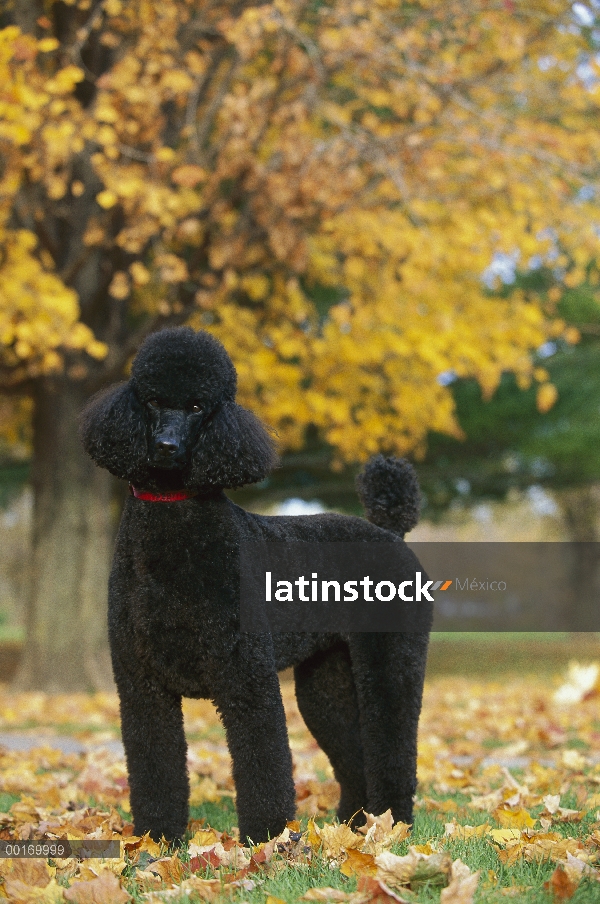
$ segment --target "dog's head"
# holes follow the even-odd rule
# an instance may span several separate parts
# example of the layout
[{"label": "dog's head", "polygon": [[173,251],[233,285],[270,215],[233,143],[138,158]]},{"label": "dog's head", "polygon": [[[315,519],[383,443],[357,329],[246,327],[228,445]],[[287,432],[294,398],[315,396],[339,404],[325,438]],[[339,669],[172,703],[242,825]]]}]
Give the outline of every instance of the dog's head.
[{"label": "dog's head", "polygon": [[137,483],[155,486],[164,482],[189,488],[236,487],[262,480],[277,462],[273,440],[261,423],[252,413],[236,404],[236,371],[222,344],[206,332],[195,332],[189,328],[164,329],[150,336],[141,347],[133,363],[130,381],[101,392],[86,406],[81,419],[81,434],[84,447],[97,464],[119,477]]}]

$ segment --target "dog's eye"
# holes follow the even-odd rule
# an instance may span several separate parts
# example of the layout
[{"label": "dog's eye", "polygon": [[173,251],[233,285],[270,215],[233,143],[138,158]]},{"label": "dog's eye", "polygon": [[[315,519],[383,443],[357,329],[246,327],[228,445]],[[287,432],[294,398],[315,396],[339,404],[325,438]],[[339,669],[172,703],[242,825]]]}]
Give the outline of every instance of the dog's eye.
[{"label": "dog's eye", "polygon": [[194,413],[202,413],[203,409],[201,405],[198,403],[193,403],[191,407],[191,411]]},{"label": "dog's eye", "polygon": [[157,409],[160,407],[158,400],[154,399],[150,399],[147,403],[148,406],[152,408]]}]

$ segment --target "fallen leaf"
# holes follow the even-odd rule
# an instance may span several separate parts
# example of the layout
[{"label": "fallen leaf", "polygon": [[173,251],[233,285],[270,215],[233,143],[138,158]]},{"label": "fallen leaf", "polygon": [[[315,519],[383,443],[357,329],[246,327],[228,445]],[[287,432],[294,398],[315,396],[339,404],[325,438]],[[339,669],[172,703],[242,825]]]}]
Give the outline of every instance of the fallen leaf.
[{"label": "fallen leaf", "polygon": [[516,809],[499,807],[494,811],[493,815],[501,825],[506,828],[515,828],[519,829],[528,828],[532,828],[535,824],[535,819],[531,817],[530,813],[525,809],[521,807]]},{"label": "fallen leaf", "polygon": [[369,877],[361,877],[358,881],[358,892],[351,898],[358,904],[388,904],[392,902],[398,902],[398,904],[411,904],[408,900],[400,896],[387,886],[385,882],[380,879]]},{"label": "fallen leaf", "polygon": [[418,886],[422,884],[437,885],[447,885],[453,858],[446,852],[434,853],[429,855],[420,853],[411,848],[407,855],[401,856],[385,851],[375,857],[375,862],[378,868],[377,877],[387,884],[394,886]]},{"label": "fallen leaf", "polygon": [[123,888],[119,879],[111,871],[103,871],[99,877],[87,882],[78,882],[64,892],[65,900],[74,904],[126,904],[133,899]]},{"label": "fallen leaf", "polygon": [[183,864],[179,857],[177,851],[170,857],[163,857],[151,863],[146,867],[147,871],[151,872],[157,875],[167,884],[176,885],[180,883],[186,876],[188,872],[187,866]]},{"label": "fallen leaf", "polygon": [[347,824],[343,823],[338,825],[324,825],[320,830],[320,837],[323,843],[323,851],[325,855],[330,858],[337,858],[343,853],[351,849],[360,847],[363,842],[363,838],[353,832]]},{"label": "fallen leaf", "polygon": [[445,824],[444,836],[456,839],[465,840],[472,838],[482,837],[488,833],[490,829],[489,822],[478,826],[462,825],[453,820],[453,822]]},{"label": "fallen leaf", "polygon": [[353,849],[347,851],[347,858],[340,868],[340,872],[346,876],[375,876],[377,872],[377,868],[373,855]]},{"label": "fallen leaf", "polygon": [[556,900],[566,900],[571,898],[574,894],[578,886],[578,882],[568,875],[563,866],[560,863],[555,869],[549,880],[544,883],[544,889],[553,895]]},{"label": "fallen leaf", "polygon": [[458,859],[452,863],[450,874],[450,881],[447,887],[442,889],[440,897],[440,904],[472,904],[475,892],[479,881],[480,871],[472,873],[467,865]]},{"label": "fallen leaf", "polygon": [[20,881],[29,886],[46,887],[57,870],[49,868],[46,860],[38,859],[24,859],[12,860],[12,867],[10,871],[10,879],[14,881]]},{"label": "fallen leaf", "polygon": [[515,828],[507,828],[503,829],[489,829],[487,834],[492,837],[495,842],[504,845],[508,845],[516,843],[520,840],[522,834],[520,830]]},{"label": "fallen leaf", "polygon": [[350,900],[351,895],[341,890],[330,887],[323,887],[319,888],[311,888],[299,899],[302,900],[322,902],[342,902]]}]

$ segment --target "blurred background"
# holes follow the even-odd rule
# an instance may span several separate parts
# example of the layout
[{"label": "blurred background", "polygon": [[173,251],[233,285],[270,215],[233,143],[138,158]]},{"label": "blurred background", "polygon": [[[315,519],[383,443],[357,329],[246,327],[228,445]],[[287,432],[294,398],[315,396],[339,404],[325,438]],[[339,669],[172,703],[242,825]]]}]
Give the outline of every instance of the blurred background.
[{"label": "blurred background", "polygon": [[[77,440],[77,413],[92,393],[125,376],[142,338],[163,326],[188,323],[216,334],[232,355],[239,374],[239,399],[277,431],[282,466],[260,485],[230,495],[252,511],[294,515],[327,510],[360,513],[353,481],[362,461],[377,452],[407,456],[416,466],[423,493],[422,519],[410,540],[597,541],[600,515],[600,4],[556,0],[456,3],[347,0],[267,3],[115,0],[42,3],[18,0],[0,4],[0,676],[19,688],[64,691],[111,688],[106,642],[106,591],[111,549],[126,488],[86,460]],[[453,634],[434,637],[429,670],[487,674],[493,668],[555,669],[574,656],[597,656],[596,634],[512,635]],[[599,598],[596,551],[579,563],[589,601]]]}]

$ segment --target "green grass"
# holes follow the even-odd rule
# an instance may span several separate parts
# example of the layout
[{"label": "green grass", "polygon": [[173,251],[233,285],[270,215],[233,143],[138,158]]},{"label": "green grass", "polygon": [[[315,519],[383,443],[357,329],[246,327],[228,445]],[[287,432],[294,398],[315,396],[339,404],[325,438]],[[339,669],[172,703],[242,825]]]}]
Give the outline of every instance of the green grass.
[{"label": "green grass", "polygon": [[431,635],[428,659],[427,675],[431,678],[442,675],[459,675],[472,678],[495,678],[508,675],[541,674],[550,676],[565,670],[571,660],[590,661],[600,658],[600,635],[595,633],[580,634],[512,632],[439,632]]},{"label": "green grass", "polygon": [[0,643],[5,643],[24,642],[25,638],[25,627],[0,623]]},{"label": "green grass", "polygon": [[0,813],[7,813],[12,805],[21,799],[20,797],[7,792],[0,792]]},{"label": "green grass", "polygon": [[231,829],[237,824],[237,816],[234,803],[232,798],[224,797],[218,802],[206,802],[198,806],[194,806],[190,807],[190,819],[206,819],[207,824],[218,831],[231,833]]},{"label": "green grass", "polygon": [[[393,853],[406,854],[410,844],[430,844],[449,852],[453,860],[459,858],[473,870],[482,871],[475,899],[476,904],[498,904],[502,901],[516,900],[525,904],[550,904],[553,899],[542,887],[550,878],[556,865],[551,860],[530,862],[522,858],[509,867],[502,863],[490,839],[485,837],[465,840],[444,837],[445,824],[454,815],[420,809],[416,810],[414,828],[408,840],[391,848]],[[256,873],[250,876],[257,884],[253,890],[241,889],[229,900],[251,904],[263,904],[269,894],[291,904],[300,899],[309,888],[327,886],[350,892],[356,890],[358,880],[343,875],[336,869],[331,869],[327,860],[315,855],[311,864],[302,866],[287,866],[272,876]],[[226,798],[219,802],[192,808],[192,817],[197,818],[204,816],[209,824],[222,831],[230,831],[235,822],[235,812],[231,799]],[[453,800],[459,807],[457,821],[461,824],[479,825],[488,822],[494,827],[498,825],[488,813],[465,809],[466,797],[458,793],[454,795],[444,795],[444,800]],[[441,888],[425,884],[411,891],[396,888],[398,894],[420,904],[439,904]],[[556,823],[551,829],[566,837],[586,837],[596,824],[593,814],[589,814],[579,823]],[[600,904],[600,883],[584,879],[570,900],[576,904]],[[507,897],[500,892],[500,888],[527,887],[515,897]],[[576,806],[575,795],[564,794],[563,806]],[[187,904],[188,898],[184,895],[171,899],[177,904]],[[535,817],[544,808],[540,806],[531,811]],[[302,828],[307,826],[304,818]]]}]

